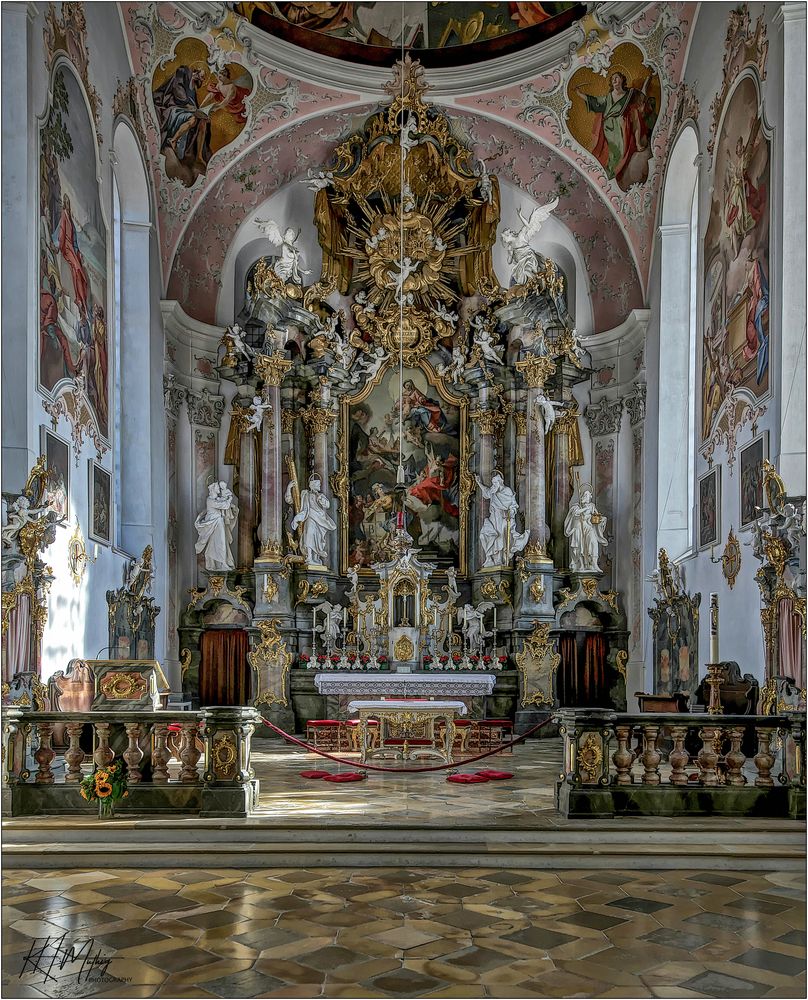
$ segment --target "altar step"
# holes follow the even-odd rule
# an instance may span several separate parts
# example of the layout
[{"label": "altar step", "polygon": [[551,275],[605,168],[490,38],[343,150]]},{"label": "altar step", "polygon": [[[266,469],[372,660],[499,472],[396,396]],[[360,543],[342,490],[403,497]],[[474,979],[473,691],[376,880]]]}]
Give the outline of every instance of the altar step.
[{"label": "altar step", "polygon": [[94,857],[104,857],[106,866],[134,868],[211,868],[395,867],[448,868],[481,865],[492,868],[555,869],[693,869],[763,871],[804,869],[805,862],[805,824],[788,821],[731,821],[733,830],[691,822],[678,826],[657,824],[576,822],[575,826],[542,830],[508,829],[489,830],[470,828],[443,830],[409,827],[296,827],[253,818],[240,821],[122,819],[107,823],[37,818],[33,820],[9,820],[4,823],[3,863],[12,868],[86,868]]}]

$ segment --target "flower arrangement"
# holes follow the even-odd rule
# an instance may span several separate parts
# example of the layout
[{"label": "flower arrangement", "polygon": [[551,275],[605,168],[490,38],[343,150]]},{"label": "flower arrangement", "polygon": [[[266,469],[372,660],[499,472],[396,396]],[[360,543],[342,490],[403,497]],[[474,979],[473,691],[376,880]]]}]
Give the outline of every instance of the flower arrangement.
[{"label": "flower arrangement", "polygon": [[124,765],[123,761],[119,758],[102,767],[97,767],[91,774],[84,777],[80,783],[79,790],[82,797],[89,802],[98,802],[99,808],[99,818],[114,816],[114,803],[121,800],[129,795]]}]

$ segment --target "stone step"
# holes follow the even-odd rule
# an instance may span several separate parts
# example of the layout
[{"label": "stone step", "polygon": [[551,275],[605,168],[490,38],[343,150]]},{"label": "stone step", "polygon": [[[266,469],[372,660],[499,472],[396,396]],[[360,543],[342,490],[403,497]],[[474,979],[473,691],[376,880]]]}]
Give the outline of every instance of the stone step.
[{"label": "stone step", "polygon": [[[241,845],[229,852],[203,845],[182,846],[182,868],[232,868],[237,869],[335,867],[359,868],[378,867],[435,868],[474,867],[529,869],[661,870],[758,871],[802,871],[806,862],[801,851],[735,852],[718,854],[707,849],[663,853],[648,851],[639,852],[634,844],[624,852],[606,849],[596,853],[564,852],[562,844],[519,852],[512,849],[492,851],[485,845],[473,845],[452,852],[427,846],[420,850],[414,845],[354,845],[330,845],[326,848],[296,843],[286,845]],[[48,844],[10,847],[4,849],[3,863],[10,869],[87,869],[89,852],[77,850],[75,845]],[[142,845],[135,851],[116,844],[99,844],[92,847],[93,854],[102,855],[107,865],[141,869],[177,867],[178,845]]]}]

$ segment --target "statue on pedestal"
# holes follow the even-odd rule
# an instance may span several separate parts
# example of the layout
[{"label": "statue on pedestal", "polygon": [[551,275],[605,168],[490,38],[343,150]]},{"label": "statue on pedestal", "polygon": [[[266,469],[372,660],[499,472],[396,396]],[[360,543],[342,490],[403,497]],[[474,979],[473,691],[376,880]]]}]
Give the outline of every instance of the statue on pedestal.
[{"label": "statue on pedestal", "polygon": [[484,618],[485,614],[494,608],[494,604],[490,602],[483,602],[476,607],[470,604],[463,605],[458,611],[459,622],[463,635],[463,649],[466,654],[473,654],[482,655],[483,651],[484,640],[493,637],[494,631],[485,629]]},{"label": "statue on pedestal", "polygon": [[570,560],[570,569],[574,572],[601,572],[599,565],[599,547],[609,544],[605,534],[606,518],[597,511],[590,488],[584,487],[579,493],[578,502],[571,501],[564,524],[565,534],[569,540]]},{"label": "statue on pedestal", "polygon": [[[327,537],[329,532],[337,529],[336,524],[327,512],[329,508],[329,500],[321,491],[321,481],[319,476],[313,475],[309,478],[308,489],[303,490],[300,497],[300,506],[291,523],[292,532],[302,525],[300,547],[308,566],[324,566],[327,559]],[[293,503],[291,485],[287,487],[286,502]]]},{"label": "statue on pedestal", "polygon": [[238,516],[238,508],[233,493],[223,481],[209,485],[205,512],[199,515],[194,522],[198,537],[195,547],[196,552],[204,554],[205,568],[212,571],[225,572],[235,570],[235,564],[231,550],[234,529]]},{"label": "statue on pedestal", "polygon": [[483,569],[507,565],[513,555],[525,548],[529,537],[530,531],[518,532],[516,528],[516,516],[518,512],[518,504],[513,490],[506,486],[500,473],[494,472],[490,486],[485,486],[477,475],[476,482],[484,498],[489,501],[489,510],[480,533],[480,541],[483,557]]}]

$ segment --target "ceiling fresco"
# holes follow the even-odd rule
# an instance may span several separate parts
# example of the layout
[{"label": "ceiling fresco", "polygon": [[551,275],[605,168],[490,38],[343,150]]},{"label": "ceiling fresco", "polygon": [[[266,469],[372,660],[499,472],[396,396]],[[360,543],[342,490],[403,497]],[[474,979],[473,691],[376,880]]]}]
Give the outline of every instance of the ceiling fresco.
[{"label": "ceiling fresco", "polygon": [[[505,88],[459,97],[441,95],[441,103],[490,170],[541,201],[559,196],[556,217],[570,229],[587,264],[596,329],[610,329],[645,300],[658,197],[669,143],[692,110],[692,96],[679,83],[696,4],[649,4],[632,23],[604,27],[589,13],[574,23],[570,44],[555,70]],[[377,104],[366,95],[306,82],[278,71],[257,51],[262,32],[238,12],[218,4],[196,14],[168,3],[123,5],[150,166],[157,196],[162,268],[167,291],[195,318],[213,323],[225,255],[240,222],[278,187],[324,168],[343,135]],[[486,17],[499,7],[537,8],[541,5],[489,4]],[[353,17],[361,5],[286,5],[261,6],[351,7]]]},{"label": "ceiling fresco", "polygon": [[584,15],[586,8],[582,3],[494,2],[418,2],[268,3],[235,3],[234,9],[237,14],[267,33],[311,50],[345,60],[388,66],[400,55],[402,46],[427,67],[463,65],[495,57],[541,42],[563,31]]}]

